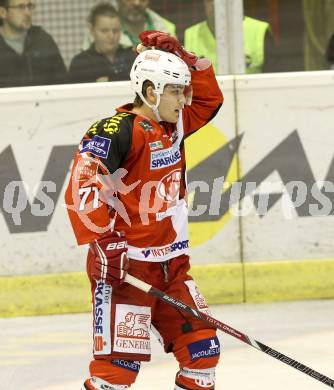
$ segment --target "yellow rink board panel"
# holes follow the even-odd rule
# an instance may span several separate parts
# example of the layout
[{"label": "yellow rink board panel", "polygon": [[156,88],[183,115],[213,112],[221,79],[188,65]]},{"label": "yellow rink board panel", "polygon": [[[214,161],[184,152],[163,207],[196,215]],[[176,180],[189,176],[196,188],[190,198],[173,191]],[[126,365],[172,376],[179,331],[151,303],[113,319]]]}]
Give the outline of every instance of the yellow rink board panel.
[{"label": "yellow rink board panel", "polygon": [[[320,260],[290,261],[249,263],[244,266],[238,264],[196,265],[192,267],[191,273],[209,304],[234,303],[243,302],[245,296],[247,302],[258,302],[311,299],[334,298],[334,259]],[[91,310],[89,283],[85,273],[60,274],[14,277],[0,277],[0,316],[4,317],[86,312]],[[243,274],[246,290],[243,295]]]}]

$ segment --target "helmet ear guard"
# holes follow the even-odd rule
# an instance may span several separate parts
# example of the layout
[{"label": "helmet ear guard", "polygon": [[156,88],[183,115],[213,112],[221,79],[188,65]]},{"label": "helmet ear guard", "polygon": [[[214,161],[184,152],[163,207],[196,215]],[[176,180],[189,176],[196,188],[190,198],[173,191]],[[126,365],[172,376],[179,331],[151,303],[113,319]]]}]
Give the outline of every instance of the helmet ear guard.
[{"label": "helmet ear guard", "polygon": [[186,98],[185,105],[191,105],[192,101],[193,91],[191,84],[190,85],[185,87],[184,92],[185,100]]}]

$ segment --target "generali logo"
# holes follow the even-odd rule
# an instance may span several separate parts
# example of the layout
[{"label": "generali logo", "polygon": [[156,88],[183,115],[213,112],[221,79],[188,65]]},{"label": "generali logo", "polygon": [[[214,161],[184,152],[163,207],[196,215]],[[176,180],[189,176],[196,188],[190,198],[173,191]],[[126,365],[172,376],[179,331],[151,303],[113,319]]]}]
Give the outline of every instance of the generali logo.
[{"label": "generali logo", "polygon": [[125,316],[125,321],[121,322],[117,325],[117,336],[122,337],[142,339],[149,339],[149,324],[150,314],[135,314],[132,312],[128,312]]},{"label": "generali logo", "polygon": [[[150,307],[145,306],[141,306],[121,304],[117,304],[116,307],[115,326],[114,330],[115,334],[114,341],[114,346],[113,350],[116,352],[122,352],[136,354],[144,354],[149,355],[151,350],[150,343],[151,310]],[[133,360],[136,360],[135,355]]]}]

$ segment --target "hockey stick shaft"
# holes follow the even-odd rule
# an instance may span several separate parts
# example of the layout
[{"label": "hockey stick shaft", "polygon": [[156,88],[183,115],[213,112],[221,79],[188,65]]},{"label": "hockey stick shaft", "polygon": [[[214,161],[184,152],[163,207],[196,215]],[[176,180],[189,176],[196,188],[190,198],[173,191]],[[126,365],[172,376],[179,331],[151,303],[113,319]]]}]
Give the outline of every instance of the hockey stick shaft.
[{"label": "hockey stick shaft", "polygon": [[153,286],[136,278],[131,275],[127,274],[125,278],[125,281],[135,287],[153,296],[154,296],[176,308],[181,309],[192,316],[202,320],[222,331],[247,344],[288,365],[334,389],[334,380],[291,358],[281,353],[258,341],[220,321],[206,314],[201,312],[153,287]]}]

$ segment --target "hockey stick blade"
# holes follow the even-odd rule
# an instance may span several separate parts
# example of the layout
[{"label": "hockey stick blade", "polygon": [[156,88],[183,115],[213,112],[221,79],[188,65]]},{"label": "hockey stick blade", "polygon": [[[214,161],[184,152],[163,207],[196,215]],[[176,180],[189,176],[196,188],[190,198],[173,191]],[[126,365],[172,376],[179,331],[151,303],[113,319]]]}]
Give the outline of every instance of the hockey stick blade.
[{"label": "hockey stick blade", "polygon": [[247,344],[286,364],[334,389],[334,380],[291,358],[281,353],[239,331],[220,321],[206,314],[201,312],[153,287],[153,286],[136,278],[131,275],[127,274],[124,281],[135,287],[153,296],[154,296],[176,308],[181,309],[192,316],[202,320],[222,331]]}]

